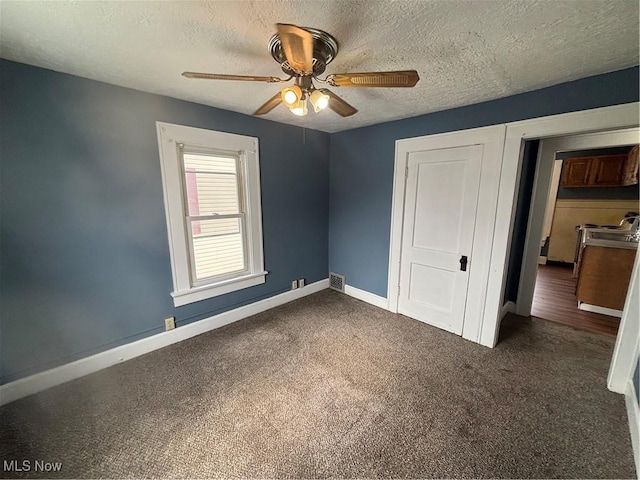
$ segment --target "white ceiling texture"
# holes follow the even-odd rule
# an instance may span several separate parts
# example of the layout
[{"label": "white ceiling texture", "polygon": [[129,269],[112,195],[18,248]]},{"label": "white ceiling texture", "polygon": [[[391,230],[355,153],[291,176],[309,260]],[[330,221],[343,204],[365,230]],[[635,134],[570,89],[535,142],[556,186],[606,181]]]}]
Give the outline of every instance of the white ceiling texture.
[{"label": "white ceiling texture", "polygon": [[331,88],[360,111],[347,119],[327,110],[298,118],[281,105],[264,117],[272,120],[333,132],[486,101],[639,64],[638,0],[396,0],[343,0],[309,1],[280,0],[228,1],[0,1],[0,57],[122,86],[249,114],[282,88],[282,84],[185,79],[180,75],[184,70],[214,73],[286,77],[267,51],[267,44],[278,22],[323,29],[338,39],[340,51],[325,73],[333,73],[417,69],[421,79],[415,88]]}]

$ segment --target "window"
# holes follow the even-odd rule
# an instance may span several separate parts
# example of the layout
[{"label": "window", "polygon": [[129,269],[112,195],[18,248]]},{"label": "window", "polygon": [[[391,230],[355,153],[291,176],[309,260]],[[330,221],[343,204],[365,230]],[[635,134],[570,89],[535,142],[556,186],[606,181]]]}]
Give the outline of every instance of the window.
[{"label": "window", "polygon": [[172,293],[176,307],[263,283],[267,274],[264,270],[259,179],[258,144],[257,138],[212,131],[158,122],[157,126],[174,289]]}]

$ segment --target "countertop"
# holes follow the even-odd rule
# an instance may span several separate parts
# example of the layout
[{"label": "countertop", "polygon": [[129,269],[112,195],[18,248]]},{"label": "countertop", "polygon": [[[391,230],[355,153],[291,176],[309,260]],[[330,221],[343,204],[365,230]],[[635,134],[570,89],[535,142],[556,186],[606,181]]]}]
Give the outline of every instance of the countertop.
[{"label": "countertop", "polygon": [[[624,238],[629,236],[632,232],[627,229],[621,229],[617,230],[597,228],[585,228],[583,235],[583,241],[584,245],[599,246],[601,247],[627,249],[634,250],[638,248],[638,241],[627,241]],[[599,236],[604,236],[609,238],[596,238]],[[616,237],[620,237],[619,241]]]},{"label": "countertop", "polygon": [[633,250],[637,249],[639,244],[638,242],[624,241],[607,240],[599,239],[588,239],[584,242],[586,246],[596,246],[612,248],[627,249]]}]

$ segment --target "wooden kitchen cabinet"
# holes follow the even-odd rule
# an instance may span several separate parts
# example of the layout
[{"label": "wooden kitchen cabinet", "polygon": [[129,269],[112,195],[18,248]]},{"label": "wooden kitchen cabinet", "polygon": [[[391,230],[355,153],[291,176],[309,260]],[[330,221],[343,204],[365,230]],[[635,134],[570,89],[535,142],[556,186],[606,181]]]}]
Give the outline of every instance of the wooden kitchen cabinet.
[{"label": "wooden kitchen cabinet", "polygon": [[627,249],[588,245],[583,250],[577,286],[577,295],[578,301],[615,310],[623,310],[636,253],[636,249]]},{"label": "wooden kitchen cabinet", "polygon": [[622,177],[627,156],[628,155],[614,155],[616,156],[595,157],[591,165],[590,171],[589,186],[617,186],[622,185]]},{"label": "wooden kitchen cabinet", "polygon": [[581,157],[579,158],[573,158],[565,159],[563,168],[562,185],[564,187],[577,187],[586,186],[588,183],[590,175],[591,167],[593,161],[593,157]]},{"label": "wooden kitchen cabinet", "polygon": [[638,184],[639,160],[639,146],[637,145],[629,152],[624,168],[623,173],[622,184],[626,186],[631,185]]},{"label": "wooden kitchen cabinet", "polygon": [[564,160],[563,174],[561,183],[563,187],[607,187],[633,185],[638,183],[638,145],[628,154],[569,158]]}]

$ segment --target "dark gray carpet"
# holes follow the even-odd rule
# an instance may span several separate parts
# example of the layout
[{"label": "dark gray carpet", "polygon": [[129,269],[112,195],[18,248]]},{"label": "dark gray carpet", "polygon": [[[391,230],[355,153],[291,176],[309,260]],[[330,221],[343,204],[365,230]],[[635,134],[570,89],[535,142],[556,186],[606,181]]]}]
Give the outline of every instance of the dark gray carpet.
[{"label": "dark gray carpet", "polygon": [[399,315],[395,315],[332,291],[325,291],[0,408],[2,460],[23,459],[63,462],[63,477],[222,477],[281,478],[340,477],[525,477],[630,478],[635,473],[623,397],[607,391],[605,383],[614,340],[542,321],[510,317],[504,321],[501,344],[492,350]]}]

